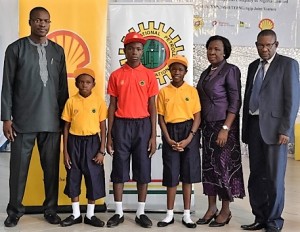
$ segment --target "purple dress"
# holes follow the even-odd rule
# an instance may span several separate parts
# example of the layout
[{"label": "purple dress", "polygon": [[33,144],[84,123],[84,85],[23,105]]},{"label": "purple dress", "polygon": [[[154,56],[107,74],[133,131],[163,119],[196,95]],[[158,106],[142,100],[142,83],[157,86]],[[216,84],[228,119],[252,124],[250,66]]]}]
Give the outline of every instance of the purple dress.
[{"label": "purple dress", "polygon": [[[239,112],[241,105],[241,94],[240,71],[237,67],[224,61],[216,70],[211,71],[211,66],[202,73],[198,83],[197,88],[200,97],[201,105],[201,123],[203,148],[202,157],[202,175],[204,194],[210,196],[217,196],[222,200],[233,201],[233,198],[243,198],[245,195],[241,157],[239,125]],[[226,117],[228,111],[237,115],[228,133],[228,140],[224,147],[220,147],[215,143],[219,132],[224,124]]]}]

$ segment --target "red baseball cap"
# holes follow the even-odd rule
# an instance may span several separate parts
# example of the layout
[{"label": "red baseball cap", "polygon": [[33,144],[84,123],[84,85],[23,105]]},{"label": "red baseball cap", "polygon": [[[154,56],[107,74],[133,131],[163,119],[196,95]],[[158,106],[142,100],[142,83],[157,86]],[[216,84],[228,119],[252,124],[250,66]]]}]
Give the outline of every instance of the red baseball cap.
[{"label": "red baseball cap", "polygon": [[147,41],[142,35],[136,32],[129,32],[125,37],[124,41],[124,45],[131,43],[136,42],[142,43],[144,45]]}]

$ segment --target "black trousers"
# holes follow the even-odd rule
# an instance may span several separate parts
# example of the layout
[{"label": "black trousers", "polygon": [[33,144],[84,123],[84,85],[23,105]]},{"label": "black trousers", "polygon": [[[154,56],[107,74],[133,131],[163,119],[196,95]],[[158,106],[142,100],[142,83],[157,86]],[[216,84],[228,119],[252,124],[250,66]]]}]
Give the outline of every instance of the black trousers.
[{"label": "black trousers", "polygon": [[264,223],[271,227],[276,227],[281,229],[283,226],[284,220],[281,216],[283,210],[285,193],[284,183],[287,161],[287,145],[271,144],[266,144],[262,139],[259,126],[259,116],[251,116],[249,119],[249,141],[248,146],[249,150],[250,172],[248,187],[250,203],[252,208],[252,212],[255,216],[255,221],[257,222]]},{"label": "black trousers", "polygon": [[43,205],[45,214],[51,214],[55,213],[57,209],[58,193],[59,169],[60,146],[61,136],[60,132],[49,133],[51,132],[40,132],[38,133],[17,133],[15,141],[11,143],[10,175],[9,182],[9,188],[10,192],[9,197],[9,203],[7,207],[7,215],[14,215],[20,217],[24,214],[25,210],[24,206],[22,204],[28,173],[33,148],[36,140],[40,156],[40,161],[44,176],[45,199]]}]

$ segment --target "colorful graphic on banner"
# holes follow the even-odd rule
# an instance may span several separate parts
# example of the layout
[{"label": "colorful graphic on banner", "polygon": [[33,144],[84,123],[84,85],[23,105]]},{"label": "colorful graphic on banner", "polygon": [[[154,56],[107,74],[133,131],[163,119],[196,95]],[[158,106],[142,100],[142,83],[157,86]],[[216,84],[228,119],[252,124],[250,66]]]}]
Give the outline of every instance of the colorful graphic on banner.
[{"label": "colorful graphic on banner", "polygon": [[[159,82],[160,87],[162,87],[170,82],[171,77],[166,63],[169,58],[177,54],[185,55],[189,61],[189,70],[185,78],[186,82],[193,83],[193,38],[191,34],[193,31],[192,25],[193,19],[193,5],[175,4],[110,4],[109,11],[110,38],[113,38],[110,43],[112,47],[111,72],[126,62],[123,50],[123,41],[124,37],[128,32],[135,31],[140,33],[148,40],[144,48],[144,53],[142,61],[144,65],[154,71]],[[178,14],[185,14],[185,19],[183,20],[178,18]],[[127,16],[131,14],[131,18]],[[150,14],[146,12],[152,12]]]},{"label": "colorful graphic on banner", "polygon": [[[159,82],[160,86],[164,85],[170,82],[171,78],[169,70],[168,71],[167,61],[169,58],[181,52],[186,53],[185,45],[176,45],[182,42],[179,35],[172,35],[175,31],[175,29],[171,27],[165,30],[165,23],[160,22],[155,28],[154,21],[149,21],[147,26],[142,22],[137,25],[139,29],[138,32],[144,36],[147,40],[147,42],[144,46],[144,51],[143,55],[142,60],[143,65],[150,69],[154,71]],[[123,48],[119,48],[119,55],[124,55]],[[120,60],[120,65],[122,65],[126,62],[126,58]],[[132,28],[128,31],[131,32],[135,30]],[[121,41],[123,42],[125,35]],[[148,26],[148,28],[145,27]]]},{"label": "colorful graphic on banner", "polygon": [[[65,52],[70,96],[74,95],[78,91],[75,85],[75,81],[73,75],[75,69],[81,67],[88,67],[93,69],[96,74],[96,85],[93,91],[98,95],[104,98],[105,80],[106,39],[107,11],[107,1],[89,0],[85,1],[77,0],[43,0],[45,1],[35,0],[28,1],[24,0],[19,0],[20,24],[20,37],[27,36],[30,34],[30,28],[28,24],[29,11],[36,6],[43,6],[48,10],[51,16],[51,24],[49,33],[47,37],[62,46]],[[23,201],[24,205],[29,207],[42,205],[44,199],[43,176],[39,161],[39,156],[36,146],[33,152],[24,199]],[[59,206],[70,205],[70,199],[63,194],[65,183],[66,172],[63,163],[63,154],[61,151],[60,168],[59,197]],[[80,203],[85,204],[87,203],[85,191],[86,189],[83,181],[81,190]],[[101,199],[96,202],[97,205],[104,205],[104,199]]]},{"label": "colorful graphic on banner", "polygon": [[[164,4],[149,4],[143,3],[141,4],[110,4],[109,9],[109,24],[111,43],[111,71],[116,69],[126,62],[123,49],[124,47],[123,43],[124,37],[128,32],[135,31],[140,33],[148,40],[144,47],[144,52],[142,62],[144,65],[155,72],[160,88],[170,83],[171,78],[166,61],[171,57],[177,54],[185,55],[188,59],[189,63],[188,72],[184,80],[191,84],[193,83],[193,5],[189,4]],[[165,210],[166,206],[166,188],[162,186],[162,176],[161,139],[159,127],[157,127],[158,133],[157,142],[158,146],[157,151],[152,159],[152,180],[149,185],[148,192],[146,210]],[[127,182],[124,187],[123,203],[126,210],[135,210],[137,202],[136,182]],[[182,210],[182,196],[181,185],[179,185],[176,199],[175,210]],[[108,209],[114,209],[113,198],[112,183],[109,183],[109,194],[106,201]],[[177,16],[184,15],[184,19]],[[192,197],[192,206],[194,205],[193,196]]]},{"label": "colorful graphic on banner", "polygon": [[280,47],[292,48],[296,47],[300,47],[300,42],[299,38],[300,34],[300,30],[298,17],[300,6],[299,1],[277,0],[246,0],[213,0],[204,0],[196,8],[194,19],[194,44],[205,44],[210,36],[217,34],[227,37],[234,46],[254,46],[254,42],[259,31],[263,29],[274,29],[276,32],[280,43]]}]

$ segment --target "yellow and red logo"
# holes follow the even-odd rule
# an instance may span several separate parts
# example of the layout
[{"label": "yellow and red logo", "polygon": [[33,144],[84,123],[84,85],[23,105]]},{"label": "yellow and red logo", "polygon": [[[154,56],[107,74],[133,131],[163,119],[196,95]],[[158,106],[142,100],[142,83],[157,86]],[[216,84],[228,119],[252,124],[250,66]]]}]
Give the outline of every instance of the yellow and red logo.
[{"label": "yellow and red logo", "polygon": [[271,19],[265,18],[266,19],[262,19],[259,23],[259,25],[258,25],[261,30],[269,29],[273,29],[274,27],[274,23]]},{"label": "yellow and red logo", "polygon": [[77,34],[73,32],[65,30],[59,30],[51,33],[47,36],[48,38],[49,39],[57,43],[61,46],[63,47],[65,53],[66,59],[66,63],[68,71],[68,77],[73,77],[73,73],[77,68],[81,68],[86,66],[86,65],[90,63],[90,53],[85,41]]}]

